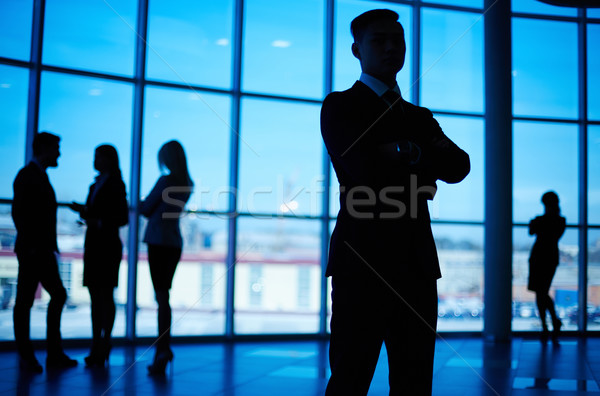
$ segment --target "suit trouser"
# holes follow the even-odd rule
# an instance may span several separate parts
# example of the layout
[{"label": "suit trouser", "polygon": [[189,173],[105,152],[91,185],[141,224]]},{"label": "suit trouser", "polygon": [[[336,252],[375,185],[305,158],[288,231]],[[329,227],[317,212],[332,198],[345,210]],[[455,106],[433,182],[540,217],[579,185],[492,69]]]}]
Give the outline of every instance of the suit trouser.
[{"label": "suit trouser", "polygon": [[390,395],[408,395],[412,396],[431,395],[437,318],[437,287],[435,279],[422,280],[413,278],[405,282],[395,282],[393,292],[382,280],[371,277],[349,278],[334,275],[332,279],[332,309],[330,355],[331,376],[327,388],[326,395],[367,395],[380,353],[381,346],[385,342],[388,358]]},{"label": "suit trouser", "polygon": [[47,253],[34,255],[26,254],[17,254],[19,265],[17,284],[16,298],[13,315],[13,321],[16,345],[20,356],[25,359],[30,359],[34,357],[33,347],[30,338],[30,312],[33,305],[38,284],[41,283],[50,296],[47,312],[47,352],[51,354],[62,352],[60,326],[62,310],[67,298],[67,294],[59,274],[58,264],[54,252],[45,252]]}]

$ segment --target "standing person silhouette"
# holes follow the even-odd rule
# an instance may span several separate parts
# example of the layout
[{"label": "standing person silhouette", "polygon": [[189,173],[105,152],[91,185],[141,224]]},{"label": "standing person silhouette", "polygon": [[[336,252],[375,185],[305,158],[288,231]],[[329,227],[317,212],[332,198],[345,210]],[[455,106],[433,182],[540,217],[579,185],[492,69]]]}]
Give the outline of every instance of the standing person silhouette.
[{"label": "standing person silhouette", "polygon": [[67,294],[59,274],[57,236],[57,203],[55,193],[46,173],[47,167],[57,167],[60,154],[60,138],[52,133],[42,132],[35,135],[33,141],[33,159],[19,171],[13,183],[14,195],[12,209],[12,217],[17,231],[15,250],[19,265],[18,272],[16,298],[13,315],[15,339],[20,359],[19,364],[22,370],[40,374],[44,370],[36,359],[30,337],[30,315],[39,282],[50,296],[47,312],[47,350],[46,367],[61,369],[77,366],[77,361],[69,358],[63,351],[60,329],[62,310],[67,298]]},{"label": "standing person silhouette", "polygon": [[170,346],[171,308],[169,302],[169,293],[176,268],[181,256],[183,243],[179,223],[179,218],[186,203],[190,197],[193,186],[189,173],[184,149],[178,141],[173,140],[164,144],[159,151],[158,156],[159,167],[169,173],[160,177],[150,193],[141,204],[140,213],[148,218],[144,239],[148,249],[148,259],[152,281],[158,306],[158,338],[156,342],[155,356],[152,364],[148,366],[149,375],[164,375],[166,366],[174,358]]},{"label": "standing person silhouette", "polygon": [[553,300],[549,295],[549,290],[559,262],[559,253],[558,242],[566,229],[566,219],[560,215],[559,197],[554,191],[544,193],[541,200],[545,207],[545,214],[532,219],[529,224],[529,235],[536,235],[536,240],[532,248],[529,260],[529,274],[528,289],[535,292],[538,310],[542,325],[541,341],[546,342],[549,336],[549,332],[546,321],[546,310],[550,313],[553,325],[552,340],[556,343],[562,324],[556,313]]},{"label": "standing person silhouette", "polygon": [[119,269],[122,257],[123,247],[119,234],[119,228],[128,223],[128,209],[125,184],[122,179],[117,150],[111,145],[100,145],[95,150],[94,167],[99,173],[89,190],[85,206],[74,202],[69,206],[73,210],[78,212],[87,225],[84,249],[84,264],[83,285],[88,287],[91,301],[92,343],[90,354],[84,359],[87,367],[102,366],[108,361],[111,347],[111,335],[114,324],[116,312],[114,297],[114,288],[118,286]]},{"label": "standing person silhouette", "polygon": [[358,16],[351,22],[351,32],[354,38],[352,53],[360,62],[362,73],[359,80],[347,91],[330,93],[323,102],[321,113],[321,132],[340,185],[340,210],[331,239],[329,258],[326,275],[332,277],[332,305],[331,336],[329,356],[331,372],[326,395],[367,395],[379,356],[381,347],[384,342],[388,353],[390,395],[430,395],[432,391],[433,362],[437,319],[437,280],[441,275],[426,202],[434,197],[437,179],[453,184],[459,182],[470,172],[469,156],[446,137],[428,109],[415,106],[402,99],[395,77],[403,67],[406,49],[403,29],[396,12],[384,9],[369,11]]}]

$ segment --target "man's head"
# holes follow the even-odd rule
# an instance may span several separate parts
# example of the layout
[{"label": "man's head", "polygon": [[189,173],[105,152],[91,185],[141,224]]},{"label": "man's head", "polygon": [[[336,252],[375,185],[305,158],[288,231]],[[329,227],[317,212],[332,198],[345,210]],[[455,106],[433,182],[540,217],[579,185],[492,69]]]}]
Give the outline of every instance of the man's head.
[{"label": "man's head", "polygon": [[354,19],[351,23],[351,32],[354,38],[352,46],[352,52],[355,57],[360,60],[362,71],[388,84],[394,84],[397,72],[402,69],[405,59],[406,47],[403,27],[398,21],[399,16],[396,12],[386,9],[377,9],[365,12]]},{"label": "man's head", "polygon": [[58,165],[57,160],[60,155],[59,145],[60,141],[60,137],[56,135],[46,132],[35,133],[32,147],[33,151],[33,155],[43,167],[55,167]]}]

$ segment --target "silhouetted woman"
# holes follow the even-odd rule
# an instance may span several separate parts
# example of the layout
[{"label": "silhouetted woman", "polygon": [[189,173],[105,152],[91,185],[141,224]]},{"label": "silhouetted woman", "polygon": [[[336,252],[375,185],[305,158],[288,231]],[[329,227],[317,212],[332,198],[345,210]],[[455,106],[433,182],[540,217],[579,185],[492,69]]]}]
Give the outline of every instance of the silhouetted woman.
[{"label": "silhouetted woman", "polygon": [[542,196],[542,202],[545,207],[545,214],[534,218],[529,224],[529,234],[537,236],[530,255],[529,264],[529,276],[528,289],[536,293],[536,301],[540,318],[542,323],[542,340],[546,342],[549,333],[546,321],[546,310],[551,314],[553,329],[553,341],[558,336],[562,323],[556,313],[553,301],[549,295],[549,290],[559,262],[559,253],[558,242],[565,230],[566,224],[566,219],[560,215],[559,199],[556,193],[549,191]]},{"label": "silhouetted woman", "polygon": [[148,259],[152,281],[158,306],[158,339],[156,343],[156,350],[153,363],[147,367],[150,375],[160,375],[164,374],[167,363],[173,359],[173,354],[170,347],[171,308],[169,304],[169,293],[176,268],[181,256],[183,243],[179,225],[179,218],[182,211],[191,194],[193,183],[189,175],[184,149],[178,141],[173,140],[164,144],[159,151],[158,156],[159,167],[169,173],[160,177],[150,193],[141,204],[140,213],[148,218],[144,239],[148,247]]},{"label": "silhouetted woman", "polygon": [[114,288],[118,286],[118,277],[123,247],[119,234],[119,228],[128,223],[128,209],[125,186],[122,179],[117,151],[112,145],[100,145],[95,149],[94,167],[99,173],[94,182],[90,187],[88,197],[85,205],[73,203],[69,207],[77,212],[87,225],[84,248],[84,268],[83,285],[88,287],[91,300],[92,342],[90,354],[85,359],[86,367],[103,366],[108,359],[111,347],[111,335],[114,324],[116,312],[114,297]]}]

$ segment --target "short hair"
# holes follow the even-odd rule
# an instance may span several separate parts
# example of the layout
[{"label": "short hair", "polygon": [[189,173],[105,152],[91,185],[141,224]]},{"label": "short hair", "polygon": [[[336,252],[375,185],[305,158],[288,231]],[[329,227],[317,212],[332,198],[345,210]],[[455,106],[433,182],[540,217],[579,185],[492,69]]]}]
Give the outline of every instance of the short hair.
[{"label": "short hair", "polygon": [[48,148],[51,148],[59,144],[60,140],[60,137],[54,134],[47,132],[41,132],[35,134],[33,140],[32,147],[34,156],[38,156],[43,154]]},{"label": "short hair", "polygon": [[363,37],[364,33],[368,26],[375,22],[381,21],[385,20],[393,22],[398,22],[402,26],[399,21],[399,15],[394,11],[387,9],[375,9],[373,10],[367,11],[353,19],[350,26],[351,33],[353,37],[355,42],[359,41]]}]

